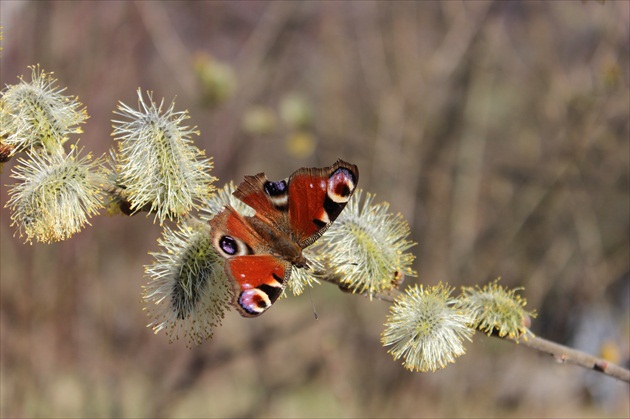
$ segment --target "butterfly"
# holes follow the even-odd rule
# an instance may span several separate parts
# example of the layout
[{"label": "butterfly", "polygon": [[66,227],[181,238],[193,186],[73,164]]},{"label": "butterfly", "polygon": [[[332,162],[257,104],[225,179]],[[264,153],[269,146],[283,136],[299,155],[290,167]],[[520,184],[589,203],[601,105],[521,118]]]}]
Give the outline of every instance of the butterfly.
[{"label": "butterfly", "polygon": [[331,166],[322,168],[301,168],[284,180],[270,182],[264,173],[246,177],[232,195],[255,210],[254,216],[242,216],[231,205],[226,205],[210,222],[212,243],[217,252],[226,259],[224,270],[234,287],[234,305],[243,317],[256,317],[265,312],[281,295],[290,278],[292,266],[308,269],[308,262],[301,251],[316,241],[330,226],[343,210],[356,188],[359,175],[358,166],[339,160]]}]

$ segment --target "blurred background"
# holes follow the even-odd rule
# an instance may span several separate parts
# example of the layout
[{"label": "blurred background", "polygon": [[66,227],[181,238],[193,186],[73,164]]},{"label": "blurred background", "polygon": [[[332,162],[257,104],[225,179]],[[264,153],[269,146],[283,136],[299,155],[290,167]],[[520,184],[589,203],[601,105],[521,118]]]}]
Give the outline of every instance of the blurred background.
[{"label": "blurred background", "polygon": [[[39,64],[86,105],[89,115],[80,144],[100,156],[112,146],[111,120],[118,101],[137,106],[136,88],[153,91],[155,99],[176,100],[176,110],[187,110],[202,134],[194,140],[214,161],[218,185],[263,171],[272,179],[282,179],[301,166],[326,166],[341,157],[361,167],[360,186],[404,215],[411,227],[418,278],[407,278],[406,284],[447,282],[454,286],[484,284],[500,276],[507,287],[523,286],[529,309],[538,310],[531,329],[538,335],[628,365],[630,280],[629,3],[625,1],[540,2],[532,1],[367,2],[0,2],[2,34],[1,86],[31,79],[29,65]],[[478,334],[457,363],[435,373],[410,373],[393,360],[379,342],[388,306],[344,293],[325,283],[303,296],[280,301],[266,315],[250,321],[231,311],[211,341],[190,349],[144,327],[149,322],[142,308],[143,265],[151,263],[161,228],[145,217],[93,217],[91,226],[65,243],[25,245],[14,233],[6,204],[14,159],[4,166],[1,176],[0,414],[4,417],[626,417],[630,416],[628,386],[593,372],[558,363],[530,350]]]}]

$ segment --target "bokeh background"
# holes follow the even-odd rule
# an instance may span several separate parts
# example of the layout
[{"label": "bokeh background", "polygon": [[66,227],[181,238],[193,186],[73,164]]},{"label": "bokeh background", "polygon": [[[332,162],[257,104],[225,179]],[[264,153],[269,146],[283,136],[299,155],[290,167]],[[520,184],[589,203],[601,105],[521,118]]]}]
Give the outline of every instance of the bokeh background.
[{"label": "bokeh background", "polygon": [[[19,74],[30,79],[29,65],[39,64],[87,106],[89,116],[80,144],[98,156],[112,147],[111,120],[118,100],[136,106],[138,87],[190,111],[190,123],[202,131],[195,143],[214,158],[218,186],[264,170],[271,179],[282,179],[301,166],[324,166],[341,157],[361,167],[361,187],[403,214],[411,226],[418,278],[407,278],[407,283],[466,285],[483,284],[500,276],[507,287],[523,286],[529,309],[539,312],[531,327],[536,334],[628,365],[630,234],[629,56],[630,14],[628,1],[538,2],[534,1],[362,2],[16,2],[0,1],[2,34],[1,85],[18,83]],[[629,417],[628,386],[598,374],[558,363],[531,350],[477,334],[466,355],[444,370],[425,374],[407,372],[379,345],[387,308],[385,303],[345,294],[325,283],[300,297],[280,301],[263,317],[250,321],[231,311],[212,340],[191,349],[149,329],[141,300],[144,265],[151,263],[161,228],[146,217],[93,217],[92,226],[64,243],[27,245],[14,234],[6,204],[14,159],[4,166],[1,176],[0,414],[7,417]]]}]

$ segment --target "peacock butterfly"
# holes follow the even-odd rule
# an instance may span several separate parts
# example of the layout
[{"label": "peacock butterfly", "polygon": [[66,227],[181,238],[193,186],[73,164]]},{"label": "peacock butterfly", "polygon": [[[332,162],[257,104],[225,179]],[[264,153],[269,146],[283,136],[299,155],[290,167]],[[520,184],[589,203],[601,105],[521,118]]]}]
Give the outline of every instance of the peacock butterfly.
[{"label": "peacock butterfly", "polygon": [[253,216],[242,216],[229,204],[210,221],[212,242],[218,253],[226,259],[225,272],[232,281],[235,295],[233,303],[243,317],[256,317],[265,312],[281,295],[290,277],[292,265],[305,269],[309,265],[301,250],[313,243],[324,233],[345,207],[356,187],[359,175],[358,166],[339,160],[329,167],[319,168],[301,168],[286,179],[278,181],[269,181],[263,172],[254,176],[246,176],[233,195],[256,211]]}]

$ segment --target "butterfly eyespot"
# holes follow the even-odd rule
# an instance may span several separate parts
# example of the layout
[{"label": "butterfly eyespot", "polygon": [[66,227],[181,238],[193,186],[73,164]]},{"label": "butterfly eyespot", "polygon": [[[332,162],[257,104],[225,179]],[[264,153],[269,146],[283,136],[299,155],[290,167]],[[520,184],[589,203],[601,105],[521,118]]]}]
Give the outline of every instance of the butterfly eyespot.
[{"label": "butterfly eyespot", "polygon": [[219,247],[220,247],[222,251],[231,256],[235,255],[238,251],[238,247],[237,243],[235,239],[229,236],[222,236],[219,241]]},{"label": "butterfly eyespot", "polygon": [[274,196],[282,195],[286,193],[287,187],[286,182],[283,180],[279,181],[269,181],[265,182],[264,187],[266,194],[273,197]]},{"label": "butterfly eyespot", "polygon": [[264,183],[263,187],[265,192],[268,196],[270,201],[278,210],[282,211],[286,211],[288,208],[288,195],[287,184],[285,180],[279,181],[268,181]]},{"label": "butterfly eyespot", "polygon": [[333,202],[340,203],[346,203],[350,197],[355,188],[355,177],[350,171],[344,168],[339,168],[330,176],[327,190],[328,196]]},{"label": "butterfly eyespot", "polygon": [[238,298],[238,304],[248,313],[252,315],[259,315],[272,305],[268,295],[264,292],[255,288],[254,288],[243,291]]}]

